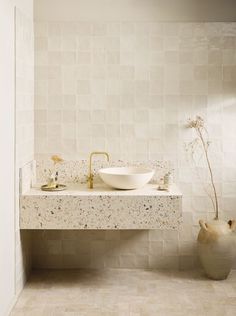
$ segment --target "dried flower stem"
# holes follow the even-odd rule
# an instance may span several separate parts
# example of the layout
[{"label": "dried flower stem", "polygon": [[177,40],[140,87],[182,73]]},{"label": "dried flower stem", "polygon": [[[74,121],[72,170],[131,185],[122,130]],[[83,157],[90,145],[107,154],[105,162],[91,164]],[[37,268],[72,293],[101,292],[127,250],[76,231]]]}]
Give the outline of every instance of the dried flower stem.
[{"label": "dried flower stem", "polygon": [[[207,132],[207,131],[204,126],[204,121],[201,117],[197,116],[195,120],[189,120],[189,124],[187,125],[191,128],[194,128],[201,143],[206,160],[208,169],[210,176],[211,185],[213,190],[214,198],[210,195],[210,198],[213,204],[213,206],[215,213],[215,219],[218,220],[219,218],[219,207],[217,194],[212,170],[210,161],[208,153],[209,144],[208,140],[207,143],[204,139],[203,131]],[[191,144],[193,149],[193,147],[194,141]]]},{"label": "dried flower stem", "polygon": [[201,141],[203,148],[205,156],[207,163],[208,168],[210,176],[211,183],[213,190],[215,202],[214,205],[216,214],[215,219],[219,219],[219,212],[218,199],[215,185],[214,180],[213,174],[209,158],[208,151],[208,147],[205,142],[203,137],[201,129],[199,127],[195,129]]},{"label": "dried flower stem", "polygon": [[[207,187],[204,186],[203,188],[205,192],[211,201],[213,208],[213,209],[215,212],[216,214],[216,211],[214,199],[212,195],[207,188]],[[197,165],[195,160],[193,158],[193,162],[196,169],[196,174],[199,180],[201,180],[201,178],[198,172],[197,171]]]}]

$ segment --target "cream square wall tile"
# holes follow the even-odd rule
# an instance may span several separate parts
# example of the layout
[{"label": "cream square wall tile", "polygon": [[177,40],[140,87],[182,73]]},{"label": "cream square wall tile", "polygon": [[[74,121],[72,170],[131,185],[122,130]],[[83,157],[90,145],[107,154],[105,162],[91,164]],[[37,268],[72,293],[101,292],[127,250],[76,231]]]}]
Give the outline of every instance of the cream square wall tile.
[{"label": "cream square wall tile", "polygon": [[[74,251],[69,244],[64,244],[65,251],[71,251],[71,259],[59,258],[59,262],[69,267],[88,265],[96,267],[171,267],[190,268],[196,264],[195,241],[199,217],[208,218],[212,217],[211,208],[202,188],[202,183],[196,175],[193,167],[187,162],[184,144],[193,138],[193,134],[184,127],[187,119],[199,114],[206,118],[212,140],[211,156],[220,197],[222,212],[226,218],[236,216],[232,200],[236,191],[236,176],[235,172],[236,142],[235,124],[236,110],[235,74],[236,60],[235,48],[236,38],[236,23],[169,23],[137,22],[131,20],[126,22],[113,21],[93,22],[55,22],[39,21],[35,23],[35,158],[46,158],[55,152],[69,159],[87,158],[90,151],[99,149],[108,151],[114,159],[140,160],[151,159],[162,159],[171,160],[175,169],[175,179],[184,193],[183,208],[184,223],[179,232],[172,233],[149,231],[149,254],[145,250],[143,256],[137,249],[139,234],[134,234],[134,248],[126,252],[122,232],[119,237],[107,232],[101,239],[101,257],[96,259],[95,246],[87,245],[89,253],[79,256],[79,251]],[[204,183],[208,183],[205,165],[201,164],[199,171]],[[47,261],[52,267],[57,255],[53,254]],[[19,135],[30,135],[28,131],[19,128]],[[19,124],[24,125],[25,112],[19,120]],[[90,240],[95,241],[99,233],[95,232]],[[107,241],[117,241],[114,249]],[[40,258],[35,256],[35,262],[40,265]],[[20,89],[24,89],[20,80],[18,84]]]}]

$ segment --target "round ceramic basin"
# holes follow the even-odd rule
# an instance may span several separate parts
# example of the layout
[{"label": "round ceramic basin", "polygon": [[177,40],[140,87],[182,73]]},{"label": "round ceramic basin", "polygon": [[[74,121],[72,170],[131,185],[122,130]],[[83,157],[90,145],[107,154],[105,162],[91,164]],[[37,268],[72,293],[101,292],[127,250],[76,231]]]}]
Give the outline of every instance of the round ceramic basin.
[{"label": "round ceramic basin", "polygon": [[148,168],[140,167],[112,167],[110,168],[104,168],[99,170],[99,174],[101,178],[104,182],[105,183],[110,186],[117,189],[126,189],[124,190],[133,189],[137,189],[142,187],[150,181],[154,174],[154,170]]}]

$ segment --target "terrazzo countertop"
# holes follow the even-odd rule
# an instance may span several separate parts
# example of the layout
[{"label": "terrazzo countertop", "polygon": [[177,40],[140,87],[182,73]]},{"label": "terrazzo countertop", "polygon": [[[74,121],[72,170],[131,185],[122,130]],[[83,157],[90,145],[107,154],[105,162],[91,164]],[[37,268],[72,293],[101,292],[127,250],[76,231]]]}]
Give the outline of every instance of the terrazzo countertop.
[{"label": "terrazzo countertop", "polygon": [[52,192],[41,191],[40,186],[35,186],[21,196],[20,201],[20,228],[23,229],[163,229],[177,229],[181,221],[182,211],[182,194],[174,184],[169,191],[159,191],[156,184],[149,184],[140,189],[134,190],[116,190],[101,184],[99,184],[92,190],[81,184],[71,184],[66,191]]}]

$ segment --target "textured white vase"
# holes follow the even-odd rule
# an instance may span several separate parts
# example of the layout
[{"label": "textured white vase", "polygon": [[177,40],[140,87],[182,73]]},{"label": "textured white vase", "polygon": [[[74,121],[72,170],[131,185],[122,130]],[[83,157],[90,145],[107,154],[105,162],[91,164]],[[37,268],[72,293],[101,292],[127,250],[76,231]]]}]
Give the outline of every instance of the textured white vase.
[{"label": "textured white vase", "polygon": [[206,223],[201,219],[199,222],[201,228],[198,237],[198,251],[201,262],[207,276],[212,279],[217,280],[221,280],[226,279],[230,272],[232,267],[232,263],[235,256],[235,234],[232,233],[236,228],[236,222],[235,220],[227,222],[220,220],[214,220],[210,222]]}]

